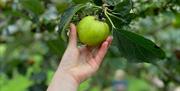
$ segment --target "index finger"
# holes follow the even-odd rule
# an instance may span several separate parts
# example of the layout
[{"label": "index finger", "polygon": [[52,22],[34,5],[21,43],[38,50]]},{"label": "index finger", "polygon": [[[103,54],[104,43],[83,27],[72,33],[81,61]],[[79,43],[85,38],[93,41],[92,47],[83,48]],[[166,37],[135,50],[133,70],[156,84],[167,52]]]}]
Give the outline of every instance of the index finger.
[{"label": "index finger", "polygon": [[69,45],[72,46],[77,46],[77,34],[76,27],[72,22],[70,25],[70,30],[69,41]]},{"label": "index finger", "polygon": [[107,41],[104,41],[98,51],[96,56],[95,57],[96,60],[98,65],[100,65],[105,55],[106,54],[109,47],[112,41],[113,37],[111,36],[110,36],[105,40]]}]

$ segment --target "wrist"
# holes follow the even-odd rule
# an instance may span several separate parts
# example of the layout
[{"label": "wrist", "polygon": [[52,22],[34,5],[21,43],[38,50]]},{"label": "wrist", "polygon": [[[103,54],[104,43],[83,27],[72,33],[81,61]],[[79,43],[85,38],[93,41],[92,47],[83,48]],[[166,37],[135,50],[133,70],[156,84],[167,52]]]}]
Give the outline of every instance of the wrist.
[{"label": "wrist", "polygon": [[80,83],[79,83],[75,80],[73,76],[72,76],[66,72],[65,72],[58,70],[57,70],[54,76],[50,85],[48,89],[48,91],[76,91],[79,86]]},{"label": "wrist", "polygon": [[62,72],[62,71],[58,73],[60,78],[65,81],[70,82],[68,83],[72,83],[78,86],[80,83],[73,75],[67,72]]},{"label": "wrist", "polygon": [[71,78],[77,85],[81,84],[82,80],[82,76],[81,78],[75,74],[73,74],[75,73],[71,70],[72,71],[61,68],[58,68],[57,73],[62,74],[60,75],[65,76]]}]

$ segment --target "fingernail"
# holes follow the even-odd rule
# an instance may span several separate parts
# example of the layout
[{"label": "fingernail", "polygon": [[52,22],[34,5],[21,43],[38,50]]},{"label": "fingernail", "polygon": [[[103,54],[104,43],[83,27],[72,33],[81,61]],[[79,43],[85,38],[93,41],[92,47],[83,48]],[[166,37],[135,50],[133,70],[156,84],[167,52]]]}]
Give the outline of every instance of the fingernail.
[{"label": "fingernail", "polygon": [[109,42],[108,44],[107,40],[105,43],[104,41],[104,46],[108,47]]},{"label": "fingernail", "polygon": [[110,36],[112,40],[113,38],[112,34],[111,36]]},{"label": "fingernail", "polygon": [[110,47],[110,46],[112,42],[112,41],[108,43],[108,47]]}]

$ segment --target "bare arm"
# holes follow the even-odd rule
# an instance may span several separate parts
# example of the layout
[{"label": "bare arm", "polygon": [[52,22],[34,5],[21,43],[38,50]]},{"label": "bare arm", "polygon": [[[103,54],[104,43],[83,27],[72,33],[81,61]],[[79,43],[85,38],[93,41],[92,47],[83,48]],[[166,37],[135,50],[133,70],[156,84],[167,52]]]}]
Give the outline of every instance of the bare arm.
[{"label": "bare arm", "polygon": [[[71,24],[71,29],[70,33],[69,42],[68,46],[61,60],[61,62],[56,72],[55,73],[51,83],[48,88],[47,91],[76,91],[81,82],[85,80],[89,77],[93,75],[98,69],[108,49],[108,48],[112,41],[112,37],[110,36],[103,42],[99,48],[95,49],[89,48],[85,46],[83,46],[79,48],[77,46],[77,39],[76,28],[74,24]],[[93,49],[93,53],[92,51]]]}]

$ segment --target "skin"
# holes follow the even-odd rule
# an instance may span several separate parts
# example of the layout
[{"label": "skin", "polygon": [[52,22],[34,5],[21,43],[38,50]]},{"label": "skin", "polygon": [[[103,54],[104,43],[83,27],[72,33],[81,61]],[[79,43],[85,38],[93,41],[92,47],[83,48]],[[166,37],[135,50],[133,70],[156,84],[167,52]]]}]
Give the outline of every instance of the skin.
[{"label": "skin", "polygon": [[51,83],[50,84],[47,90],[48,91],[77,91],[77,89],[81,82],[82,82],[93,75],[99,68],[101,63],[112,41],[112,37],[110,36],[103,42],[99,48],[89,48],[85,46],[78,47],[77,44],[77,37],[76,28],[74,24],[71,24],[70,34],[69,39],[69,43],[67,48],[62,58],[58,68],[55,73]]}]

